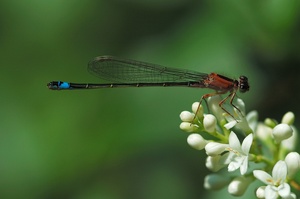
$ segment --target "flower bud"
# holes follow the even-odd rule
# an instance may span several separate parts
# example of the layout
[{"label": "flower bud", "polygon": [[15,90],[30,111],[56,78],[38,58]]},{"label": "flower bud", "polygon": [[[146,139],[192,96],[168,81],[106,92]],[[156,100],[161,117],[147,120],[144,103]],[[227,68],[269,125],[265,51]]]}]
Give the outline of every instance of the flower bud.
[{"label": "flower bud", "polygon": [[271,139],[272,137],[272,128],[269,127],[262,123],[258,123],[256,132],[256,136],[261,140],[265,142]]},{"label": "flower bud", "polygon": [[298,172],[300,168],[300,157],[299,153],[295,152],[291,152],[285,157],[285,161],[287,165],[288,171],[288,176],[291,178],[293,178],[297,171]]},{"label": "flower bud", "polygon": [[264,199],[265,197],[265,190],[266,186],[260,186],[256,191],[256,197],[260,199]]},{"label": "flower bud", "polygon": [[200,103],[199,105],[199,102],[194,102],[192,105],[192,109],[193,113],[200,117],[202,117],[204,112],[203,107]]},{"label": "flower bud", "polygon": [[287,150],[289,152],[295,150],[297,144],[298,134],[296,128],[295,129],[292,125],[293,132],[292,136],[290,138],[286,139],[281,142],[282,149]]},{"label": "flower bud", "polygon": [[204,188],[210,190],[218,190],[226,186],[230,181],[230,177],[228,176],[223,176],[216,174],[209,174],[211,175],[207,175],[204,180]]},{"label": "flower bud", "polygon": [[269,127],[273,128],[279,123],[275,120],[270,118],[266,118],[264,122],[264,124],[268,126]]},{"label": "flower bud", "polygon": [[249,112],[246,116],[246,118],[248,122],[249,126],[252,130],[254,132],[256,130],[258,122],[258,112],[256,111],[253,111]]},{"label": "flower bud", "polygon": [[180,129],[181,129],[186,132],[190,133],[193,132],[197,132],[198,130],[198,126],[194,124],[192,124],[188,122],[182,122],[180,125]]},{"label": "flower bud", "polygon": [[[242,113],[244,116],[245,114],[245,104],[243,100],[239,98],[237,98],[235,104]],[[239,113],[239,111],[235,109],[236,110],[234,111]]]},{"label": "flower bud", "polygon": [[206,154],[210,156],[218,155],[225,151],[225,148],[229,146],[228,144],[223,144],[216,142],[210,142],[205,146]]},{"label": "flower bud", "polygon": [[293,130],[289,125],[285,124],[279,124],[275,126],[272,132],[274,138],[277,143],[279,143],[284,140],[287,139],[292,136],[293,132]]},{"label": "flower bud", "polygon": [[287,125],[292,125],[294,123],[295,117],[294,113],[292,112],[288,112],[283,116],[282,121],[282,123],[289,124]]},{"label": "flower bud", "polygon": [[190,135],[189,135],[187,139],[188,144],[195,149],[200,150],[201,150],[205,147],[208,142],[209,141],[207,141],[200,135],[195,133]]},{"label": "flower bud", "polygon": [[216,126],[217,121],[215,116],[211,114],[206,114],[205,116],[204,114],[203,125],[206,131],[210,133],[215,132]]},{"label": "flower bud", "polygon": [[253,180],[249,177],[247,178],[243,176],[239,176],[235,178],[234,178],[230,183],[228,187],[228,191],[231,195],[236,196],[242,196],[245,192],[247,189],[247,188],[252,181]]},{"label": "flower bud", "polygon": [[216,172],[220,170],[221,169],[226,166],[225,164],[221,164],[220,161],[221,155],[217,155],[215,156],[208,156],[206,159],[206,164],[205,164],[207,168],[214,172]]},{"label": "flower bud", "polygon": [[221,121],[225,119],[223,115],[224,111],[219,105],[219,104],[222,100],[221,96],[216,95],[216,96],[209,97],[207,100],[208,104],[208,108],[213,115],[215,115],[215,117],[219,120],[217,121]]},{"label": "flower bud", "polygon": [[182,111],[180,115],[180,119],[184,122],[192,122],[195,116],[195,114],[191,113],[188,111]]}]

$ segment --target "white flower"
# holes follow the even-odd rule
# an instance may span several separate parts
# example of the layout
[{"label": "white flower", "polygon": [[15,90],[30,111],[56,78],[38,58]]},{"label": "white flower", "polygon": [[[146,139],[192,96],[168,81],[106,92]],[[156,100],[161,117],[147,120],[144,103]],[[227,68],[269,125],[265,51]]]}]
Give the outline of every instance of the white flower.
[{"label": "white flower", "polygon": [[227,153],[220,158],[220,164],[229,164],[228,167],[228,171],[231,172],[236,170],[239,168],[242,175],[243,175],[247,172],[248,164],[248,158],[253,139],[253,134],[250,134],[246,137],[241,145],[239,140],[234,132],[231,132],[229,136],[229,144],[224,144],[216,142],[211,142],[206,145],[205,148],[207,155],[212,156],[216,156],[221,154],[225,151],[229,151],[229,153]]},{"label": "white flower", "polygon": [[248,158],[253,139],[253,134],[250,134],[246,137],[241,145],[239,140],[234,132],[231,132],[229,136],[229,147],[225,149],[229,151],[229,153],[226,158],[225,163],[229,163],[228,167],[228,171],[231,172],[237,170],[239,167],[241,175],[243,175],[247,172],[248,166]]},{"label": "white flower", "polygon": [[272,176],[271,176],[267,173],[265,171],[259,170],[255,170],[253,171],[253,175],[258,179],[268,185],[265,187],[265,198],[268,199],[274,199],[278,197],[278,195],[284,198],[288,197],[291,195],[290,188],[289,184],[285,183],[286,178],[287,174],[287,166],[285,162],[281,160],[275,164],[275,165],[272,171]]}]

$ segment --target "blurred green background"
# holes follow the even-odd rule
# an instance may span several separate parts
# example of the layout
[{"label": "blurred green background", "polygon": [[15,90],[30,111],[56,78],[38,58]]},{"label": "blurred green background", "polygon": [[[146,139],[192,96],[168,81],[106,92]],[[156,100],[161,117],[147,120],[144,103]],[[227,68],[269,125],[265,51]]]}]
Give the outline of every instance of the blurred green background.
[{"label": "blurred green background", "polygon": [[[20,198],[41,199],[64,198],[147,199],[170,198],[174,199],[191,198],[227,198],[226,189],[215,193],[207,192],[203,189],[203,178],[209,172],[205,167],[205,154],[189,147],[186,143],[187,134],[179,129],[181,111],[190,109],[191,104],[209,91],[204,89],[174,88],[136,88],[53,92],[45,87],[48,81],[59,80],[78,82],[100,82],[97,78],[89,74],[86,70],[87,62],[94,57],[101,55],[112,55],[174,67],[183,68],[204,72],[216,72],[235,78],[244,75],[248,76],[251,85],[250,92],[238,95],[245,101],[248,110],[258,110],[261,118],[272,117],[279,120],[286,111],[294,111],[296,117],[300,115],[299,96],[299,50],[300,46],[299,27],[300,20],[299,1],[249,1],[154,0],[150,1],[126,0],[97,1],[93,0],[75,1],[1,0],[0,5],[1,91],[0,159],[0,198]],[[253,188],[247,191],[248,198],[253,198]],[[296,125],[299,129],[299,122],[296,118]]]}]

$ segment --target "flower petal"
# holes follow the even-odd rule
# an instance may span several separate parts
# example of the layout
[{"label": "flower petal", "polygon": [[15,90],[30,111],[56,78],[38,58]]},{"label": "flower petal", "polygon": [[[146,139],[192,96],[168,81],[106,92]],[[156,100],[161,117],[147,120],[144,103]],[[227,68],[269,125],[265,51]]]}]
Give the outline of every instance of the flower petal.
[{"label": "flower petal", "polygon": [[237,123],[237,121],[235,120],[233,120],[229,122],[224,125],[224,127],[228,130],[234,127]]},{"label": "flower petal", "polygon": [[248,164],[248,156],[245,156],[243,161],[240,167],[240,171],[241,175],[243,175],[247,172]]},{"label": "flower petal", "polygon": [[237,170],[239,167],[240,169],[240,167],[242,163],[242,159],[240,158],[236,158],[230,162],[228,166],[228,171],[231,172]]},{"label": "flower petal", "polygon": [[232,131],[231,132],[229,136],[229,146],[233,149],[238,151],[242,151],[239,149],[241,149],[241,145],[239,140],[235,133]]},{"label": "flower petal", "polygon": [[287,173],[287,166],[285,162],[281,160],[277,162],[274,167],[272,171],[272,175],[274,180],[276,181],[280,180],[281,184],[282,183],[285,181]]},{"label": "flower petal", "polygon": [[260,170],[254,170],[253,173],[254,176],[259,180],[263,182],[268,185],[272,184],[271,185],[273,184],[269,182],[273,181],[273,179],[269,174],[264,171]]},{"label": "flower petal", "polygon": [[270,185],[268,185],[265,189],[265,198],[268,199],[276,199],[278,196],[277,191],[273,189],[274,188]]},{"label": "flower petal", "polygon": [[289,196],[291,192],[289,184],[285,183],[281,184],[278,188],[278,193],[281,197],[285,198]]},{"label": "flower petal", "polygon": [[223,154],[221,157],[219,162],[222,164],[228,165],[231,161],[233,154],[228,152],[228,153]]},{"label": "flower petal", "polygon": [[246,154],[244,155],[248,155],[249,152],[253,141],[253,135],[252,133],[248,135],[243,141],[242,146],[242,151]]}]

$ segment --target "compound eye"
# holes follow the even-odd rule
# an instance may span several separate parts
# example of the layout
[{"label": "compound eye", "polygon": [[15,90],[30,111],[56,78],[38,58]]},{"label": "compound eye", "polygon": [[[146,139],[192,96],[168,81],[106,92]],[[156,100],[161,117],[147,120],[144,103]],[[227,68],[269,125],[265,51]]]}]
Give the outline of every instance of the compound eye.
[{"label": "compound eye", "polygon": [[241,93],[243,93],[249,91],[250,87],[248,82],[248,78],[245,76],[240,76],[239,81],[239,89]]}]

